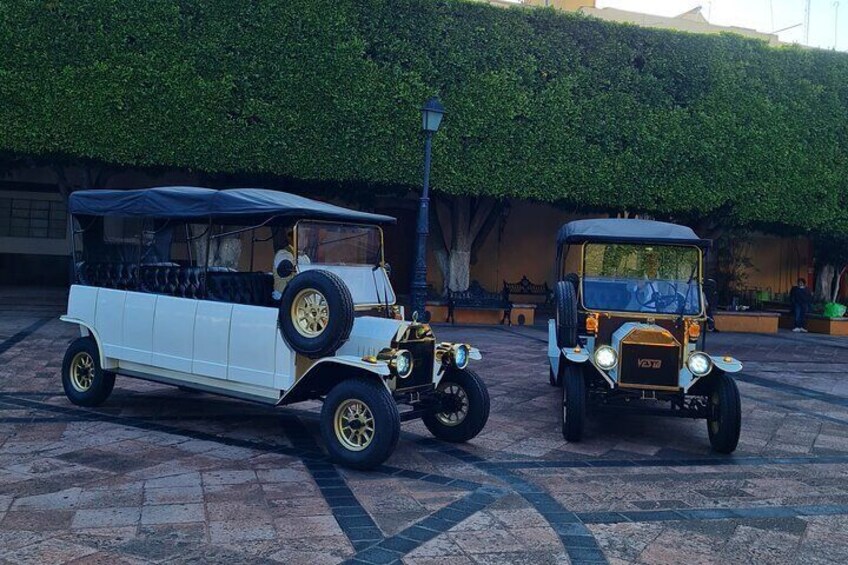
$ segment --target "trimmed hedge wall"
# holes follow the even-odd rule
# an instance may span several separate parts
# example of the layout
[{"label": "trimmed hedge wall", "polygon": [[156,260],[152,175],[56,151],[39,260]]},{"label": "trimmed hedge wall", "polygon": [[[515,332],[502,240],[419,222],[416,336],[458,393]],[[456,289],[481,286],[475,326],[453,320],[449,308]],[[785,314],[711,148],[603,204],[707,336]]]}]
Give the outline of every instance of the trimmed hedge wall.
[{"label": "trimmed hedge wall", "polygon": [[434,188],[449,193],[523,197],[590,207],[693,217],[719,214],[739,223],[767,223],[806,229],[848,231],[848,55],[795,48],[776,48],[736,36],[702,36],[613,24],[544,9],[504,9],[450,0],[220,0],[213,2],[190,0],[19,0],[0,4],[0,151],[72,159],[94,159],[122,165],[184,167],[211,172],[267,173],[311,180],[419,186],[422,149],[418,109],[427,96],[438,93],[449,112],[434,144]]}]

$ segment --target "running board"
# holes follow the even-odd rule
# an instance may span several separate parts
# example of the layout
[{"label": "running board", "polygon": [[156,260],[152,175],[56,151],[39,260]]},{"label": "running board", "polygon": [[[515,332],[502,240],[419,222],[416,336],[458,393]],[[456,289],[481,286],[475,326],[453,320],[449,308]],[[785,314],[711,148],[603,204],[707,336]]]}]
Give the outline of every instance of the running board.
[{"label": "running board", "polygon": [[182,379],[150,374],[138,371],[125,369],[120,369],[117,374],[167,385],[171,385],[204,392],[266,405],[276,406],[279,401],[278,398],[266,397],[219,387],[213,385],[187,381]]}]

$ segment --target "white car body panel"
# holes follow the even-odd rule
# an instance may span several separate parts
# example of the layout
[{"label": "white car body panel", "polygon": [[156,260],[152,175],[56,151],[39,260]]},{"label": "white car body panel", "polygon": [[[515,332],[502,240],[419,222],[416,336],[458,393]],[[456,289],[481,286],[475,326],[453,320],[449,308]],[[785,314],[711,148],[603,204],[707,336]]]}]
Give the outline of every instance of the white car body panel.
[{"label": "white car body panel", "polygon": [[195,318],[198,301],[167,296],[159,296],[156,304],[153,329],[153,346],[151,362],[152,365],[172,370],[189,373],[192,371]]},{"label": "white car body panel", "polygon": [[104,353],[107,357],[121,357],[123,345],[123,330],[124,306],[127,293],[119,290],[101,289],[97,292],[95,315],[95,324],[104,341],[102,345]]},{"label": "white car body panel", "polygon": [[233,308],[232,304],[220,302],[204,301],[198,301],[193,337],[194,343],[194,350],[192,372],[196,374],[226,380],[229,357],[230,325]]},{"label": "white car body panel", "polygon": [[154,295],[131,292],[127,292],[124,304],[123,331],[123,344],[122,353],[118,356],[128,361],[150,365],[152,361],[154,323],[155,311],[158,296]]},{"label": "white car body panel", "polygon": [[278,311],[273,308],[235,304],[233,306],[230,327],[228,380],[261,386],[274,387],[276,367],[276,342],[278,337],[277,322]]}]

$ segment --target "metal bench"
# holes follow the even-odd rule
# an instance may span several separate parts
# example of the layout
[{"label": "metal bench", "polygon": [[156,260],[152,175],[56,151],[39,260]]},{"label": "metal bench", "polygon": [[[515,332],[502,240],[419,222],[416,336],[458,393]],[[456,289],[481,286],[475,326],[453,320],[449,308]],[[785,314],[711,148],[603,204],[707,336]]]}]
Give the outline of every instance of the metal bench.
[{"label": "metal bench", "polygon": [[546,282],[542,284],[537,284],[530,281],[525,274],[519,282],[510,283],[504,280],[503,283],[503,293],[504,299],[510,303],[510,308],[506,316],[508,324],[512,325],[511,315],[514,304],[513,296],[523,296],[542,297],[542,300],[533,304],[534,307],[547,306],[552,303],[552,292]]},{"label": "metal bench", "polygon": [[448,291],[448,310],[446,322],[455,323],[455,312],[456,308],[464,308],[482,310],[503,310],[504,313],[500,323],[508,322],[511,309],[511,304],[503,292],[491,292],[486,290],[476,281],[472,281],[467,290],[456,292]]}]

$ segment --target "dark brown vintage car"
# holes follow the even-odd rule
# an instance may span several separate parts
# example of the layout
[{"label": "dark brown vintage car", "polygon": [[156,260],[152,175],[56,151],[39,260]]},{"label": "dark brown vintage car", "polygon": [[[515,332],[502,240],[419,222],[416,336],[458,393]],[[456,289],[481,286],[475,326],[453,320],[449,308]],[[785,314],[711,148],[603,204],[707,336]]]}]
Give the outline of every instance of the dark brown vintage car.
[{"label": "dark brown vintage car", "polygon": [[558,281],[555,288],[556,319],[549,321],[550,383],[563,388],[562,433],[567,441],[581,440],[587,411],[601,409],[706,419],[711,446],[718,452],[731,453],[737,446],[741,424],[741,404],[736,384],[729,374],[740,371],[742,364],[734,358],[704,353],[706,312],[703,272],[704,256],[711,243],[698,237],[690,228],[668,223],[635,219],[594,219],[568,222],[558,232],[556,266]]}]

